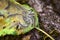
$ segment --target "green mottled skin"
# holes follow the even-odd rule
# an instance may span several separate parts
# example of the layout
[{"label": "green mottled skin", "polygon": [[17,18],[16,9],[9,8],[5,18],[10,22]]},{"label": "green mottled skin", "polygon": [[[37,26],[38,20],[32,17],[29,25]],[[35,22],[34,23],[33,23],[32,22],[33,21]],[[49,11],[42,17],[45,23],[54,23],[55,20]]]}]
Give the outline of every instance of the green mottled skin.
[{"label": "green mottled skin", "polygon": [[[20,34],[24,34],[30,31],[31,30],[35,27],[37,26],[38,23],[37,13],[35,12],[35,10],[33,10],[34,9],[25,4],[24,5],[22,5],[17,2],[15,0],[2,0],[5,3],[3,5],[1,5],[2,2],[0,1],[0,5],[2,6],[0,7],[0,14],[2,14],[1,18],[0,18],[0,23],[1,25],[0,25],[0,36],[2,36],[2,35],[4,36],[4,35],[6,35],[6,34],[11,34],[11,35],[20,35]],[[27,23],[25,22],[26,20],[23,20],[23,17],[24,15],[27,15],[26,17],[28,17],[28,14],[30,13],[31,10],[33,10],[32,12],[34,13],[34,18],[33,18],[36,21],[33,23],[33,25],[31,23],[30,24],[28,24],[29,26],[24,28],[23,26],[22,29],[20,28],[19,29],[16,29],[16,24],[18,24],[20,22],[21,24],[25,24],[26,25]],[[16,17],[13,14],[20,14],[20,16],[16,16]],[[8,13],[12,14],[12,15],[9,16]],[[23,12],[26,12],[26,14],[23,14]],[[7,2],[10,2],[10,5]],[[14,20],[16,24],[14,24]],[[14,25],[12,26],[13,23]],[[22,14],[23,16],[21,16]],[[17,17],[17,19],[15,19]],[[21,18],[19,19],[19,17]],[[5,26],[5,28],[3,28]],[[5,16],[3,17],[3,16]],[[14,17],[12,18],[12,17]],[[15,18],[13,19],[13,18]],[[9,5],[9,6],[8,6]],[[13,15],[13,16],[12,15]],[[29,21],[28,21],[29,22]],[[19,31],[18,31],[19,30]]]}]

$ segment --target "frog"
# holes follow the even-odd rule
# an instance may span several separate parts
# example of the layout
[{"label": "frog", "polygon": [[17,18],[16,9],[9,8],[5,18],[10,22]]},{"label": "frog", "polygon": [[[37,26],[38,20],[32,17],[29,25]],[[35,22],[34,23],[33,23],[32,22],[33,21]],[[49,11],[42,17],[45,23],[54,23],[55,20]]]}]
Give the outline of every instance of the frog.
[{"label": "frog", "polygon": [[[38,14],[33,8],[28,5],[24,4],[23,5],[19,3],[15,0],[0,0],[0,36],[11,35],[19,35],[24,34],[30,31],[35,28],[36,29],[40,31],[46,35],[48,35],[46,36],[53,40],[56,40],[48,34],[46,32],[39,28],[39,24],[38,20],[39,22],[38,18]],[[3,4],[3,5],[2,6],[2,4]]]},{"label": "frog", "polygon": [[[28,7],[30,6],[23,4],[25,5],[23,5],[19,3],[15,0],[0,0],[0,36],[2,36],[3,34],[3,36],[7,34],[16,35],[24,34],[31,30],[36,26],[37,26],[38,22],[38,18],[36,17],[38,17],[36,13],[34,12],[36,11],[32,9],[34,8]],[[3,2],[3,6],[2,4]]]}]

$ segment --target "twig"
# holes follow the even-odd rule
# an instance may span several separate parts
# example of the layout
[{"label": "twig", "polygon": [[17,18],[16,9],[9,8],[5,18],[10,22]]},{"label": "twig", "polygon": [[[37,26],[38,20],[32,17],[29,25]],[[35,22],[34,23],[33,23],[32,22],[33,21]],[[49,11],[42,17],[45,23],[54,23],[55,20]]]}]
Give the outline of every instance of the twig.
[{"label": "twig", "polygon": [[35,28],[43,33],[49,37],[50,39],[54,40],[56,40],[52,37],[47,33],[41,29],[37,27],[35,27]]}]

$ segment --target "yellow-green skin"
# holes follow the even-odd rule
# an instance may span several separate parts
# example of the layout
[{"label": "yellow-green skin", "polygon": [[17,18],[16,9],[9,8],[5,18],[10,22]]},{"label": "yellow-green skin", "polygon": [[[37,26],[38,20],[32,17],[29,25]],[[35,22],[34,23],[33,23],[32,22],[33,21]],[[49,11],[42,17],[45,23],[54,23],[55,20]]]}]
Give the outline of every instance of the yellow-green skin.
[{"label": "yellow-green skin", "polygon": [[[4,3],[3,3],[3,5],[1,5],[2,4],[2,2],[0,2],[1,7],[0,7],[0,12],[1,12],[1,14],[4,14],[4,18],[2,16],[0,17],[0,23],[1,25],[0,25],[0,36],[4,35],[3,36],[7,34],[11,34],[11,35],[20,35],[20,34],[23,34],[28,32],[33,29],[33,28],[37,26],[38,23],[37,13],[35,12],[35,10],[33,11],[34,13],[35,22],[34,25],[29,25],[28,27],[21,29],[18,30],[16,29],[16,26],[13,26],[11,27],[12,24],[13,24],[13,21],[16,21],[17,20],[18,23],[20,21],[21,23],[26,23],[23,21],[22,17],[20,17],[21,18],[21,20],[19,20],[18,18],[14,17],[13,18],[8,18],[8,14],[7,14],[9,12],[13,14],[14,14],[18,12],[18,13],[23,15],[22,12],[26,12],[26,13],[29,13],[28,10],[32,9],[33,10],[33,8],[29,7],[28,5],[22,5],[17,2],[15,0],[3,0]],[[10,6],[9,6],[10,8],[7,7],[9,4],[7,2],[10,2]],[[6,27],[3,29],[4,26]],[[18,9],[16,7],[18,7]],[[7,8],[6,7],[7,7]]]}]

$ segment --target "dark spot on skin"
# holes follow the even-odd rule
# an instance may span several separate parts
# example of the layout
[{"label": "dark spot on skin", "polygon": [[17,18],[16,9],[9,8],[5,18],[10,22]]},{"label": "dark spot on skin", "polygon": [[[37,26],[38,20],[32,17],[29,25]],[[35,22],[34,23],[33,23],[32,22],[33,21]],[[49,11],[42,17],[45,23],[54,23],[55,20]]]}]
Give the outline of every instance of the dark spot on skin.
[{"label": "dark spot on skin", "polygon": [[13,22],[15,22],[14,20]]},{"label": "dark spot on skin", "polygon": [[7,28],[5,27],[4,25],[3,29]]},{"label": "dark spot on skin", "polygon": [[17,29],[19,30],[19,25],[17,25],[16,28]]}]

